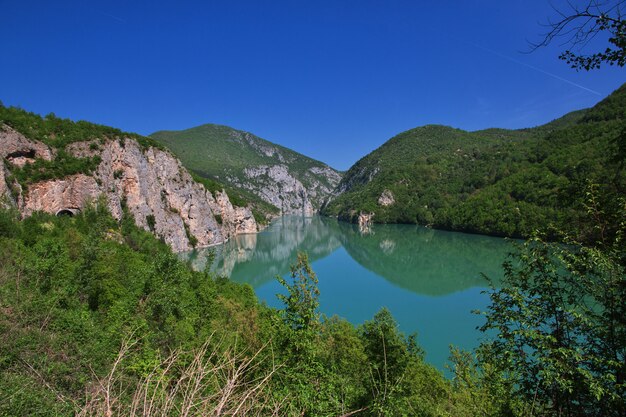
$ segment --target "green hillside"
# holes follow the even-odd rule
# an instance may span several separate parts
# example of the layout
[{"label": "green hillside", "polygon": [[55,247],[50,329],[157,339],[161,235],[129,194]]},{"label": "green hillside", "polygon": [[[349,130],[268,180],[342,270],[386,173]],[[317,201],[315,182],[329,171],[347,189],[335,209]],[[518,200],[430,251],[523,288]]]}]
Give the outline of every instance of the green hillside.
[{"label": "green hillside", "polygon": [[322,162],[310,158],[284,147],[260,138],[250,133],[215,124],[207,124],[180,131],[160,131],[149,135],[173,151],[187,168],[204,178],[215,180],[241,190],[245,190],[263,199],[261,180],[246,174],[246,170],[260,167],[285,166],[292,177],[301,182],[305,189],[309,191],[314,190],[311,200],[315,209],[319,207],[339,180],[339,173]]},{"label": "green hillside", "polygon": [[[401,133],[356,163],[345,175],[337,189],[339,195],[322,210],[323,214],[337,216],[343,220],[355,221],[361,211],[375,213],[373,221],[383,223],[418,223],[446,229],[514,237],[528,236],[535,230],[553,224],[564,230],[585,230],[582,201],[588,187],[593,184],[607,191],[623,193],[626,183],[622,164],[617,156],[621,145],[623,158],[624,124],[626,117],[626,84],[591,109],[573,112],[543,126],[518,130],[492,129],[470,132],[443,126],[428,125]],[[395,202],[385,206],[378,202],[385,189],[390,192]]]},{"label": "green hillside", "polygon": [[[292,268],[294,278],[285,284],[291,293],[283,310],[276,310],[258,302],[251,287],[190,268],[151,234],[137,227],[127,212],[120,223],[113,219],[103,204],[87,207],[75,217],[58,217],[40,212],[19,222],[19,213],[0,209],[0,416],[180,416],[232,415],[321,416],[345,415],[345,410],[376,410],[360,416],[399,415],[404,408],[416,409],[422,415],[471,416],[470,407],[479,403],[481,407],[498,408],[500,400],[489,397],[480,390],[454,384],[426,362],[414,338],[402,334],[388,311],[383,309],[370,320],[357,327],[338,317],[322,318],[317,311],[317,295],[306,305],[304,295],[314,293],[310,287],[297,287],[300,282],[311,286],[316,280],[304,256],[299,254],[297,267]],[[395,388],[383,396],[380,392],[387,385]]]}]

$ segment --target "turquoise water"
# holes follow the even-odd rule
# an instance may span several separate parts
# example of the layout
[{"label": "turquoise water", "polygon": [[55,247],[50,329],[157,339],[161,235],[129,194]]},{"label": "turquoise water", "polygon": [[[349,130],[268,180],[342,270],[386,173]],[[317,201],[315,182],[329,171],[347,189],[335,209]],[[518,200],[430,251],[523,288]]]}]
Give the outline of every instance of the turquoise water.
[{"label": "turquoise water", "polygon": [[376,225],[361,231],[357,226],[322,217],[287,216],[278,219],[258,235],[241,235],[218,247],[183,254],[198,269],[203,269],[212,258],[211,269],[236,281],[252,285],[259,298],[271,306],[282,307],[275,294],[285,292],[275,279],[276,275],[287,276],[298,251],[306,251],[319,280],[321,312],[329,316],[338,315],[357,325],[369,320],[381,307],[387,307],[397,320],[401,330],[407,334],[417,332],[419,344],[426,350],[426,360],[444,370],[451,344],[466,349],[474,349],[482,335],[476,328],[484,320],[471,311],[483,309],[488,305],[488,296],[480,293],[489,286],[482,274],[486,275],[497,285],[502,276],[501,264],[512,247],[509,241],[498,238],[442,231],[411,225]]}]

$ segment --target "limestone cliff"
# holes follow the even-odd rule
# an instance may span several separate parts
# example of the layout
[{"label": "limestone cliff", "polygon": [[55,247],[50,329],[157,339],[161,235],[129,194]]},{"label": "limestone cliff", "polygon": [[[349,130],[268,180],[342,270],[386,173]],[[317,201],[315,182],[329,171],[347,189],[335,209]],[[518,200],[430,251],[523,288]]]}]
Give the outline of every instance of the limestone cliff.
[{"label": "limestone cliff", "polygon": [[[261,165],[244,169],[243,173],[245,177],[242,181],[235,177],[228,177],[228,181],[237,187],[245,189],[257,195],[265,201],[277,207],[284,214],[303,214],[309,216],[317,212],[326,198],[330,195],[333,189],[339,182],[341,178],[340,174],[336,171],[329,167],[311,167],[304,174],[298,175],[289,166],[282,164],[276,165]],[[302,181],[297,178],[303,175]],[[320,177],[326,179],[321,182]]]},{"label": "limestone cliff", "polygon": [[300,181],[291,175],[287,166],[283,165],[276,165],[272,166],[262,165],[252,168],[245,168],[244,173],[246,180],[241,182],[234,178],[228,178],[231,182],[258,195],[264,200],[280,209],[281,213],[303,213],[306,215],[312,215],[315,211],[306,188]]},{"label": "limestone cliff", "polygon": [[16,181],[9,179],[11,170],[32,162],[38,158],[50,160],[54,159],[54,152],[43,143],[28,139],[7,126],[0,126],[0,155],[4,164],[0,170],[0,194],[17,206],[25,217],[38,210],[57,214],[62,213],[72,214],[81,209],[90,201],[96,201],[99,196],[105,196],[108,207],[115,218],[121,219],[124,205],[133,216],[137,225],[156,234],[176,251],[192,249],[192,242],[199,246],[206,246],[223,242],[236,234],[257,232],[257,226],[250,209],[233,206],[224,192],[211,193],[200,184],[196,183],[179,161],[168,152],[152,147],[143,147],[131,138],[120,138],[94,141],[74,142],[65,148],[66,152],[77,158],[86,158],[98,156],[100,161],[93,172],[76,174],[32,183],[24,191]]}]

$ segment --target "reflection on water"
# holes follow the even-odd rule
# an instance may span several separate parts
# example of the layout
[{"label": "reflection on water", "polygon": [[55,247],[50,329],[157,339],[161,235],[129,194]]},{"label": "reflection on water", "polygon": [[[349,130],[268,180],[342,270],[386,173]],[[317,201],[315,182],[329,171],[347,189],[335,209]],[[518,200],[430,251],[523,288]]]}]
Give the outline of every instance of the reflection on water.
[{"label": "reflection on water", "polygon": [[353,259],[366,268],[394,284],[418,294],[431,295],[444,295],[474,287],[484,287],[486,283],[482,274],[488,275],[497,285],[501,277],[501,264],[510,248],[500,239],[485,236],[473,235],[442,231],[411,225],[373,225],[370,233],[362,234],[354,225],[334,222],[341,231],[343,246]]},{"label": "reflection on water", "polygon": [[319,216],[313,217],[285,216],[272,223],[266,230],[259,234],[239,235],[223,245],[182,254],[198,270],[204,269],[208,260],[214,259],[210,270],[239,282],[258,287],[280,275],[287,274],[299,251],[307,253],[311,262],[324,258],[343,246],[354,261],[391,283],[418,294],[429,295],[444,295],[474,287],[486,287],[486,282],[482,274],[486,275],[497,284],[502,274],[501,264],[510,248],[502,239],[484,236],[441,231],[413,225],[371,225],[365,234],[358,226]]},{"label": "reflection on water", "polygon": [[195,270],[202,270],[206,268],[207,259],[214,257],[213,263],[210,269],[220,275],[228,276],[237,282],[248,283],[256,287],[273,280],[278,275],[288,274],[290,265],[294,263],[298,251],[307,253],[311,262],[325,257],[340,247],[341,243],[335,230],[327,226],[324,218],[318,217],[283,216],[274,222],[265,230],[259,234],[239,235],[222,245],[181,254],[185,260],[190,260]]},{"label": "reflection on water", "polygon": [[417,332],[419,344],[427,351],[426,360],[442,369],[448,357],[450,343],[468,350],[477,345],[480,334],[475,328],[482,324],[482,318],[470,312],[476,309],[484,309],[488,302],[488,297],[480,292],[488,285],[482,275],[487,275],[497,284],[502,275],[501,265],[512,246],[504,239],[434,230],[412,225],[373,225],[363,232],[356,226],[328,218],[288,216],[280,218],[259,234],[238,236],[222,246],[181,254],[197,269],[205,269],[208,262],[211,270],[239,282],[252,284],[260,299],[275,307],[282,307],[275,294],[285,291],[274,277],[288,275],[290,264],[294,263],[298,251],[307,252],[313,268],[319,277],[320,311],[328,316],[336,314],[358,325],[369,319],[384,305],[390,310],[405,333]]}]

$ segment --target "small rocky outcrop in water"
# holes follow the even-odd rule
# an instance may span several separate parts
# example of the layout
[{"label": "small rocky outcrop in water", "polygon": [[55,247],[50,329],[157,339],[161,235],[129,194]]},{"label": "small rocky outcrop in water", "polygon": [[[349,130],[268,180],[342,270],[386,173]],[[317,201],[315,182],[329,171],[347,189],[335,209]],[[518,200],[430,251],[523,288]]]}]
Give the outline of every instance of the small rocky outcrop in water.
[{"label": "small rocky outcrop in water", "polygon": [[[38,210],[54,213],[72,214],[84,207],[90,201],[94,201],[103,195],[113,216],[120,220],[125,205],[139,226],[156,234],[176,251],[191,249],[193,240],[199,247],[220,243],[237,234],[257,232],[257,225],[250,209],[233,206],[224,192],[211,193],[194,181],[179,161],[168,152],[153,147],[143,148],[133,139],[123,138],[114,140],[75,142],[66,147],[66,151],[78,158],[100,156],[100,162],[91,174],[78,174],[29,184],[28,190],[22,190],[17,182],[7,183],[11,166],[32,162],[37,158],[54,159],[54,152],[41,142],[31,140],[3,125],[0,131],[1,154],[4,163],[0,170],[0,194],[17,206],[23,215],[27,216]],[[23,158],[18,164],[14,163],[15,157]]]},{"label": "small rocky outcrop in water", "polygon": [[373,222],[374,213],[368,213],[360,212],[357,222],[358,222],[359,231],[362,233],[367,233],[371,232],[371,226]]}]

